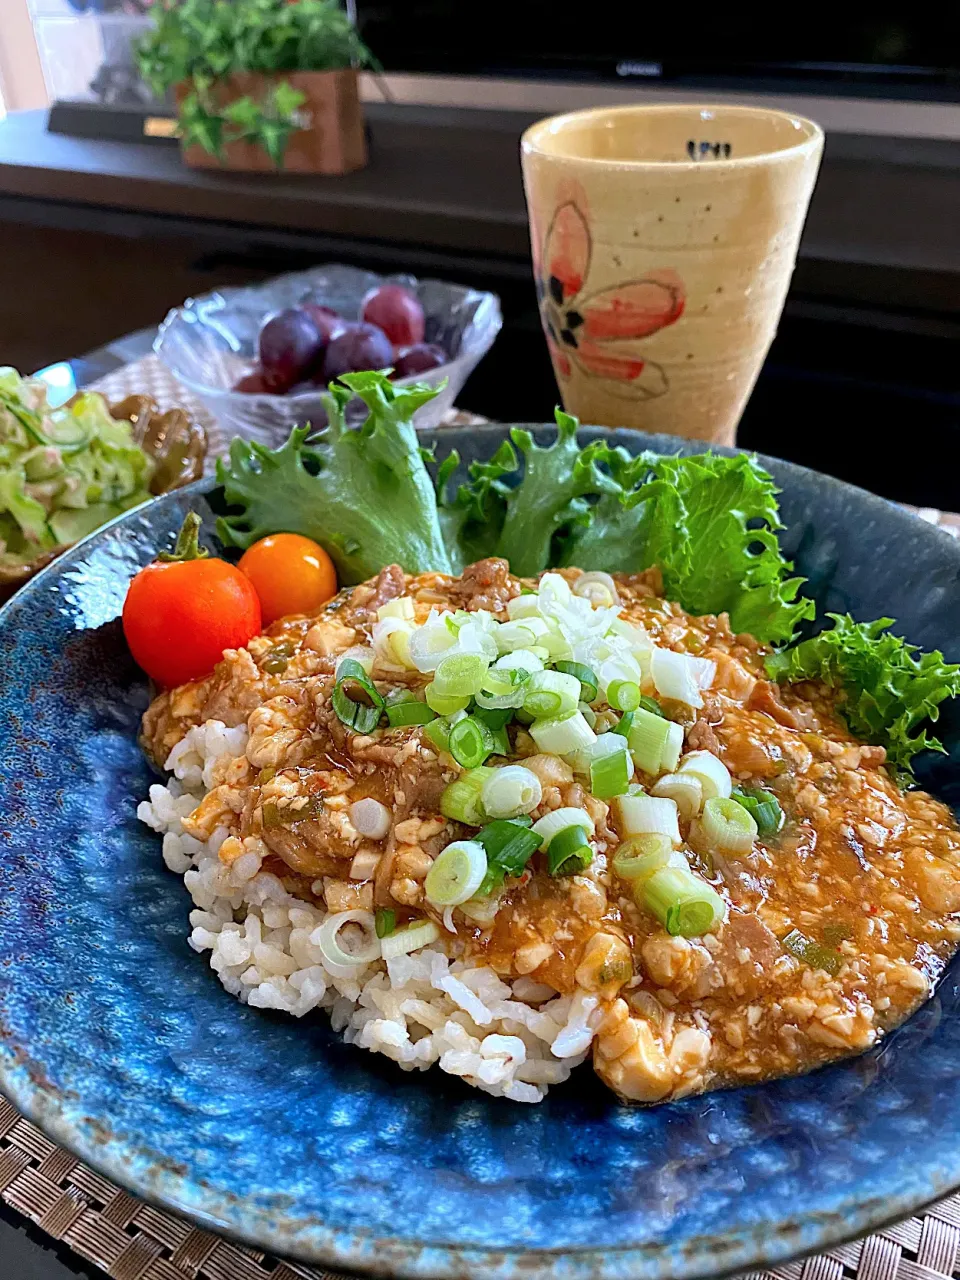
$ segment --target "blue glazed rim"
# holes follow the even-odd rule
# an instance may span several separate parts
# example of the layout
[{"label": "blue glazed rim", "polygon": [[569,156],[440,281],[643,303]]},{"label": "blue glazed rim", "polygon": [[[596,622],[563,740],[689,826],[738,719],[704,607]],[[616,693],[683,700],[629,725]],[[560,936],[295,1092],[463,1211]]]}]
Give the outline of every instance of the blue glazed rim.
[{"label": "blue glazed rim", "polygon": [[[85,1114],[82,1099],[50,1090],[41,1065],[23,1055],[11,1065],[0,1054],[0,1087],[16,1106],[51,1137],[107,1177],[147,1200],[189,1217],[207,1229],[275,1253],[342,1269],[441,1280],[478,1276],[510,1280],[542,1275],[564,1280],[666,1280],[692,1280],[774,1264],[797,1255],[819,1251],[881,1227],[947,1195],[960,1184],[960,1142],[937,1147],[926,1165],[915,1164],[907,1170],[887,1167],[869,1197],[855,1190],[826,1209],[809,1209],[776,1222],[652,1243],[530,1249],[519,1244],[500,1248],[396,1238],[361,1229],[341,1230],[312,1218],[279,1217],[233,1195],[216,1192],[187,1169],[157,1158],[157,1152],[114,1139],[97,1117]],[[760,457],[780,480],[810,486],[841,504],[852,505],[891,530],[947,558],[960,577],[960,548],[947,536],[874,495],[791,464]],[[83,556],[91,543],[109,539],[111,530],[145,511],[143,506],[103,527],[40,573],[0,609],[0,629],[40,591]],[[615,433],[617,442],[664,452],[698,452],[697,444],[622,430]],[[214,491],[208,480],[152,502],[173,508]],[[502,436],[502,426],[436,433],[451,444]],[[758,1085],[739,1091],[759,1097],[768,1086]],[[866,1058],[882,1053],[892,1036]],[[797,1080],[814,1080],[821,1072]]]}]

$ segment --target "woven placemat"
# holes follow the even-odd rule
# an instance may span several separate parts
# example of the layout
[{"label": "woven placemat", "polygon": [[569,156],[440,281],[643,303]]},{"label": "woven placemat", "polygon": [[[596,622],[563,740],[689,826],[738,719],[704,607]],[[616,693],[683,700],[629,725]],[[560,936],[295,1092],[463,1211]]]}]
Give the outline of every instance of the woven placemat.
[{"label": "woven placemat", "polygon": [[[120,400],[131,394],[149,394],[156,400],[162,410],[178,407],[185,409],[207,432],[209,448],[205,470],[207,474],[213,474],[216,457],[226,453],[229,443],[229,439],[218,422],[200,400],[178,381],[155,356],[151,354],[128,364],[92,384],[91,389],[100,391],[110,400]],[[443,420],[443,425],[467,425],[488,421],[481,416],[454,409]]]},{"label": "woven placemat", "polygon": [[[93,384],[93,388],[101,391],[110,399],[120,400],[130,394],[145,393],[154,397],[162,410],[177,407],[186,409],[208,431],[209,449],[206,471],[212,475],[216,457],[226,452],[229,442],[223,430],[202,403],[169,372],[156,356],[151,354],[128,364]],[[938,525],[953,537],[960,537],[960,515],[938,511],[932,508],[909,508],[922,519]],[[482,416],[455,409],[444,420],[443,425],[467,425],[489,421]]]},{"label": "woven placemat", "polygon": [[[343,1275],[277,1259],[233,1243],[152,1206],[123,1191],[54,1144],[4,1100],[0,1098],[0,1198],[53,1238],[118,1280],[341,1280]],[[957,1274],[960,1237],[960,1196],[952,1196],[925,1212],[871,1236],[771,1270],[747,1273],[751,1280],[948,1280]]]},{"label": "woven placemat", "polygon": [[[342,1280],[342,1275],[279,1259],[233,1243],[147,1204],[111,1183],[51,1141],[0,1096],[0,1199],[46,1234],[118,1280]],[[748,1280],[944,1280],[960,1274],[960,1195],[951,1196],[925,1211],[868,1237],[774,1269],[748,1273]],[[163,409],[180,405],[196,417],[208,430],[212,456],[225,451],[227,440],[204,406],[174,380],[152,355],[114,372],[95,386],[111,399],[137,392],[151,393]],[[960,535],[960,517],[928,509],[917,511],[919,517],[942,526],[954,536]],[[458,423],[483,422],[483,418],[458,411],[449,421]]]}]

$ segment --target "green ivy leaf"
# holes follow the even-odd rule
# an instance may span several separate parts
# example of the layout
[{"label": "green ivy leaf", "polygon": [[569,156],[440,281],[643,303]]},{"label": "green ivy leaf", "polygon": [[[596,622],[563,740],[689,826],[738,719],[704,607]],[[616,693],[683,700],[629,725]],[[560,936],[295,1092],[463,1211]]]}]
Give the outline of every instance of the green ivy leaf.
[{"label": "green ivy leaf", "polygon": [[224,121],[222,116],[213,111],[209,111],[200,100],[200,96],[195,92],[188,95],[181,105],[179,116],[181,135],[184,146],[200,145],[204,150],[222,160],[224,140]]},{"label": "green ivy leaf", "polygon": [[282,120],[291,120],[294,114],[306,101],[306,95],[285,80],[276,86],[272,96],[272,103],[277,117]]},{"label": "green ivy leaf", "polygon": [[136,52],[139,70],[159,97],[176,85],[205,78],[207,84],[241,71],[277,72],[330,70],[359,66],[380,66],[359,36],[340,0],[301,0],[292,4],[285,0],[178,0],[174,3],[156,3],[150,13],[155,26],[140,43]]},{"label": "green ivy leaf", "polygon": [[291,134],[295,131],[293,126],[285,122],[267,119],[262,119],[259,128],[258,140],[278,169],[282,167],[287,145]]},{"label": "green ivy leaf", "polygon": [[231,131],[230,140],[259,142],[263,120],[262,107],[251,97],[246,95],[229,103],[223,110],[223,116],[232,125],[236,126],[235,130]]}]

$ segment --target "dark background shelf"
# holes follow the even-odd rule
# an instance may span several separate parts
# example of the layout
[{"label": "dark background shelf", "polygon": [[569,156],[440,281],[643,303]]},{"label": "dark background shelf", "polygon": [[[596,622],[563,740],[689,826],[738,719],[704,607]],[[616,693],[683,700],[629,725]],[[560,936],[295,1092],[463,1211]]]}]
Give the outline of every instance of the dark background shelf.
[{"label": "dark background shelf", "polygon": [[[536,313],[518,155],[518,134],[531,117],[522,113],[376,105],[369,108],[373,157],[368,170],[333,180],[188,171],[174,146],[49,134],[44,113],[25,113],[0,122],[0,284],[0,329],[7,337],[4,359],[30,369],[107,344],[122,333],[153,324],[187,295],[335,259],[383,271],[410,270],[497,290],[503,300],[503,335],[460,396],[463,406],[502,420],[548,419],[557,396]],[[960,409],[956,356],[960,334],[960,142],[831,135],[779,333],[741,425],[740,443],[818,467],[900,500],[955,508],[960,500],[951,467],[931,462],[957,458]]]}]

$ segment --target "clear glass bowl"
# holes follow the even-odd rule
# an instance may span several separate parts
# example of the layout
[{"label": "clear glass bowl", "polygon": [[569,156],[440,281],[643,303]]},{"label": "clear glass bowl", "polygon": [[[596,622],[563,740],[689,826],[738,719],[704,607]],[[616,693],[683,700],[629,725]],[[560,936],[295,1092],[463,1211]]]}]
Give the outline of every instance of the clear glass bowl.
[{"label": "clear glass bowl", "polygon": [[203,402],[228,436],[237,435],[275,447],[285,441],[294,425],[325,422],[320,389],[294,396],[246,394],[230,390],[239,378],[252,370],[256,337],[263,320],[273,312],[308,301],[330,306],[348,320],[358,319],[363,296],[375,285],[385,282],[402,284],[417,294],[426,315],[425,341],[441,343],[454,356],[447,364],[418,376],[397,380],[400,386],[415,382],[448,383],[435,399],[418,411],[415,422],[418,429],[435,428],[452,408],[466,380],[496,338],[502,323],[498,296],[454,284],[404,275],[381,276],[352,267],[333,264],[281,276],[259,286],[226,289],[189,300],[168,314],[155,338],[154,352],[171,373]]}]

